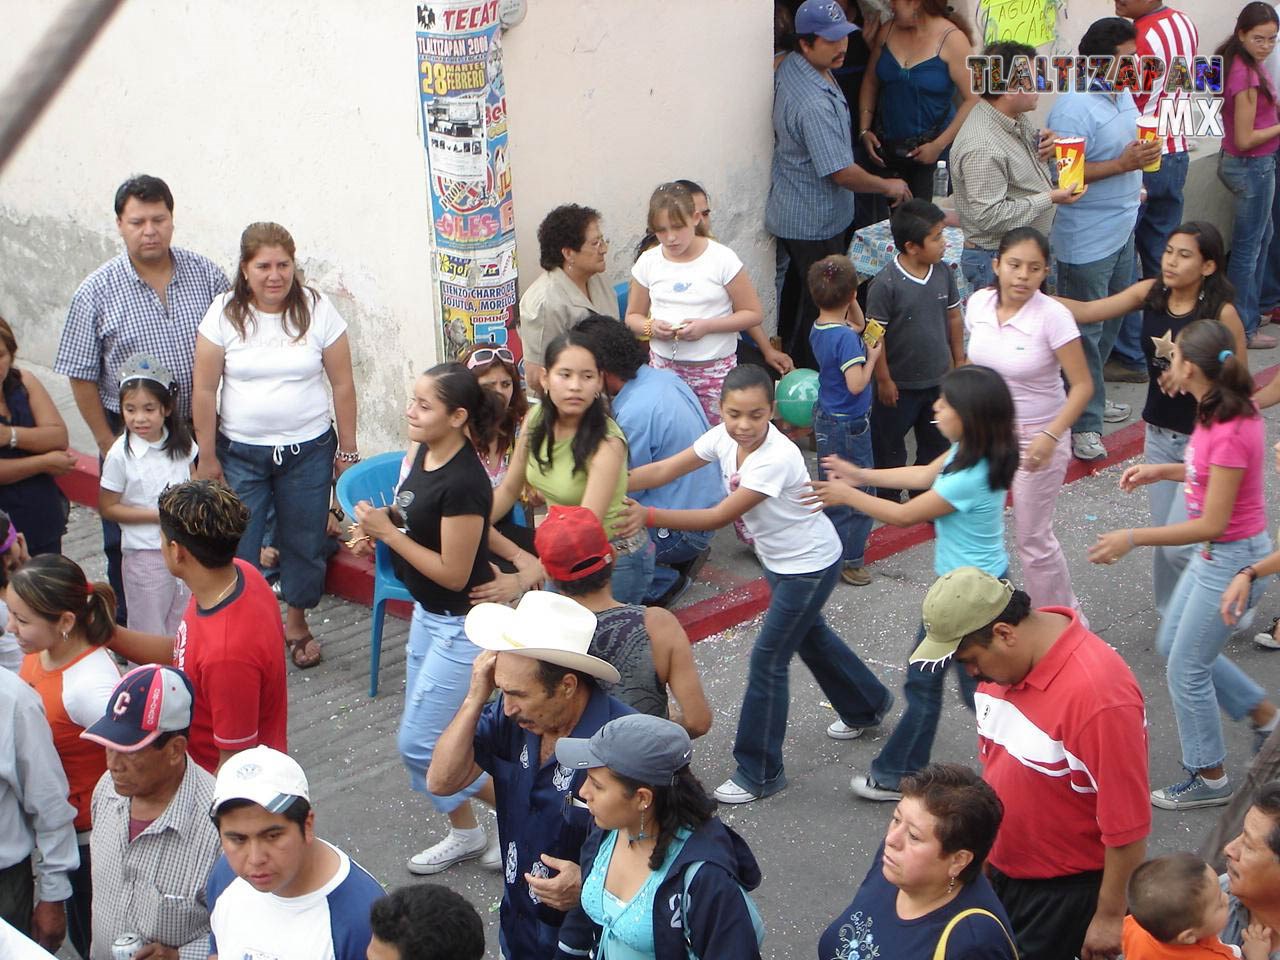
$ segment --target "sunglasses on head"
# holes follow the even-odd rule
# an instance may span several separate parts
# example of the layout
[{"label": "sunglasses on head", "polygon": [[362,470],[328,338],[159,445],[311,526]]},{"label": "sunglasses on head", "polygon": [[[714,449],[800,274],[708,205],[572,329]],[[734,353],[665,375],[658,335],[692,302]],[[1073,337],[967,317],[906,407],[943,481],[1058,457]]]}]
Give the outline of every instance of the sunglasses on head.
[{"label": "sunglasses on head", "polygon": [[497,359],[514,366],[515,360],[513,353],[505,347],[497,347],[495,348],[484,348],[476,350],[466,361],[467,369],[472,370],[478,366],[490,363]]}]

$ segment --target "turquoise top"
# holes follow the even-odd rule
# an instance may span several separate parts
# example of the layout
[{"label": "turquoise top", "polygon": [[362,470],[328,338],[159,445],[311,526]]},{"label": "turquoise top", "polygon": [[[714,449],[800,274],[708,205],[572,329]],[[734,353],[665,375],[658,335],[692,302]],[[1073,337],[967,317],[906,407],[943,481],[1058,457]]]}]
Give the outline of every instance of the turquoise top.
[{"label": "turquoise top", "polygon": [[[977,463],[962,470],[940,474],[931,488],[953,507],[954,511],[935,519],[935,574],[941,576],[963,566],[975,566],[996,577],[1006,576],[1009,566],[1009,560],[1004,543],[1004,507],[1008,490],[991,490],[988,480],[989,464],[984,458]],[[956,456],[958,445],[953,444],[945,462],[949,466]]]},{"label": "turquoise top", "polygon": [[669,847],[661,867],[651,872],[641,887],[629,901],[622,901],[603,887],[615,848],[618,831],[610,830],[603,839],[591,870],[583,884],[581,892],[581,905],[588,917],[601,928],[597,957],[601,960],[656,960],[653,927],[654,898],[658,887],[668,872],[690,834],[688,830],[681,829]]}]

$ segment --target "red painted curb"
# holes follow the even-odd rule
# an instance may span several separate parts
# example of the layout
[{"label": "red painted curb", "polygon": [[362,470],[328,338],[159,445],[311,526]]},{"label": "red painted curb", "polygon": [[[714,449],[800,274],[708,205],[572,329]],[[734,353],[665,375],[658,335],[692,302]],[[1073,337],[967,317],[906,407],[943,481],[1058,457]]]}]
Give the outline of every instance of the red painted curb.
[{"label": "red painted curb", "polygon": [[[714,596],[674,611],[693,643],[753,618],[767,609],[770,593],[765,579],[757,578]],[[340,551],[328,564],[325,591],[354,602],[371,605],[373,593],[373,564],[370,558],[359,559]],[[1070,483],[1140,454],[1144,445],[1145,423],[1138,421],[1116,431],[1103,439],[1108,455],[1100,460],[1088,462],[1072,459],[1064,483]],[[903,528],[883,526],[873,531],[868,540],[866,558],[869,563],[881,560],[932,539],[935,533],[930,523]],[[70,472],[56,480],[70,500],[97,509],[99,472],[97,458],[77,452],[78,465]],[[1254,378],[1258,387],[1269,383],[1280,371],[1280,364],[1258,371]],[[408,618],[412,605],[397,601],[389,604],[388,612],[397,617]]]}]

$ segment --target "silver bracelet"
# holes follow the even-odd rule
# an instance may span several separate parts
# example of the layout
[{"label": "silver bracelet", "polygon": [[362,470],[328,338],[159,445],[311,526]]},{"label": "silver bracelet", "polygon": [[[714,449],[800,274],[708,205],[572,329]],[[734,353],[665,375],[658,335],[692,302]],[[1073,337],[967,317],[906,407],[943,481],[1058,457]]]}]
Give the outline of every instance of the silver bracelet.
[{"label": "silver bracelet", "polygon": [[335,460],[343,463],[352,464],[360,462],[361,457],[358,451],[347,451],[337,450],[335,454]]},{"label": "silver bracelet", "polygon": [[8,447],[12,449],[16,448],[18,443],[18,437],[15,426],[10,426],[10,436],[8,442]]}]

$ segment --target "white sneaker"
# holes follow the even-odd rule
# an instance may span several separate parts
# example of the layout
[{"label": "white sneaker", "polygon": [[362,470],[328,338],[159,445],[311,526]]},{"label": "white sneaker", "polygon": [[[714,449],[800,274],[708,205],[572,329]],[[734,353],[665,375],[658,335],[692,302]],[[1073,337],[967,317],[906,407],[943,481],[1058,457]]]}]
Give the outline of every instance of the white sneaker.
[{"label": "white sneaker", "polygon": [[492,870],[500,870],[503,865],[503,859],[496,829],[488,838],[485,849],[479,859],[479,863],[482,868]]},{"label": "white sneaker", "polygon": [[760,799],[759,795],[755,794],[740,786],[730,778],[723,783],[713,791],[714,798],[721,803],[732,804],[744,804]]},{"label": "white sneaker", "polygon": [[900,791],[892,788],[884,787],[877,783],[869,773],[861,774],[854,773],[849,786],[853,793],[861,798],[874,801],[897,801],[903,799]]},{"label": "white sneaker", "polygon": [[452,830],[444,839],[410,858],[407,863],[408,871],[416,875],[435,875],[458,863],[482,857],[486,852],[489,845],[488,838],[482,832],[479,842],[460,836],[456,830]]},{"label": "white sneaker", "polygon": [[1098,460],[1106,457],[1107,451],[1103,445],[1100,433],[1091,431],[1072,435],[1072,452],[1077,459],[1088,461]]},{"label": "white sneaker", "polygon": [[857,739],[862,736],[865,731],[866,727],[850,727],[841,720],[837,719],[836,721],[829,725],[826,731],[826,735],[831,739],[844,741]]},{"label": "white sneaker", "polygon": [[1107,400],[1104,406],[1103,421],[1110,423],[1123,422],[1129,418],[1131,413],[1131,408],[1128,404]]},{"label": "white sneaker", "polygon": [[1255,634],[1252,641],[1258,646],[1265,649],[1274,650],[1280,650],[1280,641],[1276,640],[1277,625],[1280,621],[1280,617],[1272,621],[1271,629],[1267,631]]}]

